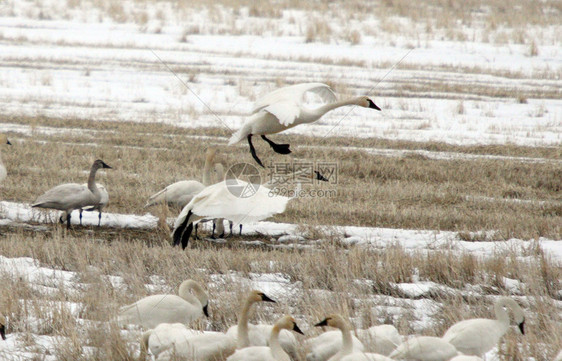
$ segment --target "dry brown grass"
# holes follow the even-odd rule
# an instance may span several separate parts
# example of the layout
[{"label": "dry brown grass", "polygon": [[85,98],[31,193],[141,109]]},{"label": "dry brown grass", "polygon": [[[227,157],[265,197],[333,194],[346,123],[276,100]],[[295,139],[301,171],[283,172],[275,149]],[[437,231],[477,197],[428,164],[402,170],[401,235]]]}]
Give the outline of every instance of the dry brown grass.
[{"label": "dry brown grass", "polygon": [[[462,231],[496,230],[496,238],[518,237],[523,238],[547,237],[562,239],[562,213],[560,191],[562,187],[562,167],[560,149],[505,146],[458,147],[441,144],[426,144],[377,140],[321,139],[290,135],[294,157],[274,155],[264,142],[256,142],[257,151],[268,162],[312,161],[321,162],[337,162],[338,181],[336,185],[313,185],[314,190],[337,190],[337,196],[293,201],[287,212],[274,218],[278,221],[316,225],[348,225]],[[148,196],[168,184],[183,179],[200,179],[205,147],[218,144],[221,162],[227,167],[241,161],[253,163],[246,146],[223,148],[226,132],[222,130],[185,130],[159,124],[142,124],[18,118],[13,121],[41,126],[93,129],[89,131],[44,135],[38,131],[31,137],[9,135],[17,144],[3,153],[10,175],[3,184],[5,199],[29,203],[47,189],[64,182],[84,182],[93,159],[100,158],[115,168],[99,174],[98,181],[107,185],[110,193],[108,212],[145,214],[143,206]],[[345,143],[360,147],[422,149],[477,154],[489,154],[546,158],[547,162],[523,162],[516,160],[473,159],[434,160],[421,156],[388,157],[371,155],[361,150],[345,150]],[[217,135],[216,141],[197,139],[196,134]],[[285,135],[277,135],[278,141],[284,141]],[[269,179],[265,171],[262,179]]]},{"label": "dry brown grass", "polygon": [[[509,293],[498,279],[504,276],[517,279],[526,285],[525,297],[519,301],[526,310],[528,332],[524,338],[511,329],[502,345],[501,360],[510,360],[517,352],[526,359],[546,360],[560,345],[561,322],[558,307],[548,289],[560,290],[562,272],[538,250],[530,250],[525,261],[509,251],[484,260],[457,251],[407,252],[398,245],[381,251],[355,247],[347,249],[328,241],[315,250],[265,250],[238,245],[238,239],[232,240],[230,246],[216,246],[203,241],[195,242],[186,253],[166,244],[150,246],[145,243],[146,231],[122,230],[113,241],[100,241],[108,230],[77,229],[69,233],[55,229],[43,233],[3,227],[0,254],[9,257],[30,256],[49,267],[76,272],[83,291],[76,293],[62,287],[55,293],[47,297],[31,287],[28,281],[3,275],[4,282],[0,285],[0,307],[10,318],[9,332],[28,333],[30,346],[34,344],[32,333],[63,336],[52,352],[60,359],[76,360],[133,359],[138,349],[130,338],[119,334],[118,329],[111,321],[118,307],[146,295],[145,283],[150,283],[150,276],[159,275],[164,281],[168,292],[175,292],[178,284],[185,278],[192,278],[204,283],[213,280],[218,287],[209,289],[211,318],[207,324],[198,322],[193,326],[222,330],[235,323],[238,306],[249,288],[248,277],[251,273],[276,273],[286,275],[289,288],[296,287],[296,298],[290,298],[278,304],[256,307],[255,319],[270,322],[282,313],[296,314],[307,335],[316,332],[310,325],[330,312],[340,312],[353,318],[359,328],[386,321],[395,324],[403,334],[415,332],[411,322],[416,319],[409,298],[395,287],[394,283],[411,282],[416,278],[446,285],[447,289],[437,289],[423,297],[436,302],[440,309],[433,324],[428,324],[421,332],[428,335],[439,335],[454,322],[467,317],[492,317],[491,302],[486,296]],[[79,316],[85,322],[78,322],[62,302],[76,302],[81,305]],[[404,309],[398,314],[374,313],[374,306],[398,306]],[[125,283],[123,287],[115,287],[107,280],[106,275],[122,276]],[[79,351],[85,343],[97,349],[92,356]],[[28,321],[30,317],[39,319],[39,329]],[[514,349],[516,342],[523,345],[521,350]],[[50,302],[54,307],[45,307],[45,302]]]}]

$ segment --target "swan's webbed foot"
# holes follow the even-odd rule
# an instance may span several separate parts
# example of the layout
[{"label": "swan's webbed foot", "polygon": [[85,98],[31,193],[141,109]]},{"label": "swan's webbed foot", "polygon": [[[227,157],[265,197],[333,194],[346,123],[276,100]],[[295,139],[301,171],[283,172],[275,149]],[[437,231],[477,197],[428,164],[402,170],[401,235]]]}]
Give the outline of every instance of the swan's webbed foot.
[{"label": "swan's webbed foot", "polygon": [[262,139],[266,141],[276,153],[281,154],[290,154],[291,150],[289,149],[290,145],[291,144],[278,144],[274,142],[269,139],[264,135],[261,135]]},{"label": "swan's webbed foot", "polygon": [[258,157],[257,155],[254,147],[251,140],[252,136],[252,134],[248,134],[247,138],[249,145],[251,154],[254,159],[261,167],[265,168],[261,161]]}]

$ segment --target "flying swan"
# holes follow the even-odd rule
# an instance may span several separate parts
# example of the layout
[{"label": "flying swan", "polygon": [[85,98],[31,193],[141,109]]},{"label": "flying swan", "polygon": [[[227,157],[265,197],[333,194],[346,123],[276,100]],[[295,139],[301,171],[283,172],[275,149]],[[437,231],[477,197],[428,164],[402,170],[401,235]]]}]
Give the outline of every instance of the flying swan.
[{"label": "flying swan", "polygon": [[[264,96],[255,103],[251,115],[244,123],[241,128],[232,135],[228,144],[233,145],[247,138],[252,156],[259,165],[265,167],[257,155],[252,142],[252,135],[261,135],[262,139],[268,143],[274,151],[280,154],[290,154],[289,144],[278,144],[268,139],[266,135],[278,133],[301,124],[312,123],[319,119],[328,112],[339,107],[351,105],[381,110],[371,99],[365,96],[357,97],[341,101],[336,101],[336,96],[328,85],[321,83],[304,83],[278,89]],[[308,108],[302,103],[306,92],[314,93],[327,103],[317,108]]]}]

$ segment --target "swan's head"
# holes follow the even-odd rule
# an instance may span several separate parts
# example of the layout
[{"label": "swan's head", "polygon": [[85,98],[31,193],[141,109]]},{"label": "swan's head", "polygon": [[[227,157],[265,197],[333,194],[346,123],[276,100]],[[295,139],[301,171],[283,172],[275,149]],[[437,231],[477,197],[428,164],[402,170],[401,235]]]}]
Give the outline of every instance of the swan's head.
[{"label": "swan's head", "polygon": [[263,302],[277,302],[270,298],[264,293],[260,291],[254,290],[253,289],[248,297],[248,302],[252,303],[265,301]]},{"label": "swan's head", "polygon": [[97,159],[94,163],[92,167],[93,168],[99,169],[102,168],[106,168],[111,169],[112,167],[106,164],[103,160],[99,159]]},{"label": "swan's head", "polygon": [[274,327],[277,327],[279,329],[285,329],[294,331],[303,335],[305,334],[300,330],[300,329],[296,323],[295,319],[291,316],[287,315],[283,317],[278,321],[277,321]]},{"label": "swan's head", "polygon": [[325,319],[314,325],[315,327],[328,326],[336,328],[343,329],[347,327],[347,323],[344,318],[340,315],[338,314],[334,314],[326,317]]},{"label": "swan's head", "polygon": [[358,105],[363,107],[368,108],[374,109],[380,111],[381,111],[381,108],[376,105],[369,97],[365,96],[361,97],[359,99]]},{"label": "swan's head", "polygon": [[10,142],[5,134],[0,134],[0,145],[5,145],[3,144],[11,145],[11,143]]},{"label": "swan's head", "polygon": [[179,288],[178,293],[184,299],[191,289],[193,294],[201,304],[202,310],[205,316],[209,318],[208,309],[208,295],[199,283],[193,280],[186,280],[182,282]]},{"label": "swan's head", "polygon": [[497,300],[496,307],[505,307],[511,310],[513,314],[514,319],[520,330],[522,334],[525,334],[524,328],[525,322],[525,316],[523,310],[519,305],[519,304],[509,297],[502,297]]}]

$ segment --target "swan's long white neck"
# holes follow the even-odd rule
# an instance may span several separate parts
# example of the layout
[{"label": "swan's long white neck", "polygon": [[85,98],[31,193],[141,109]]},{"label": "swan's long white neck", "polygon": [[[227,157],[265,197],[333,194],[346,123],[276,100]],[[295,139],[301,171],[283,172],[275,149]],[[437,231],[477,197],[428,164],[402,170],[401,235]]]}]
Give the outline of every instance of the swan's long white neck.
[{"label": "swan's long white neck", "polygon": [[238,334],[237,345],[239,349],[247,347],[250,345],[248,327],[248,321],[250,308],[253,303],[251,300],[247,300],[244,304],[238,322],[238,330],[237,328]]},{"label": "swan's long white neck", "polygon": [[88,187],[91,192],[95,194],[99,195],[99,191],[97,187],[95,179],[97,170],[99,169],[99,165],[95,164],[91,167],[91,169],[88,180]]},{"label": "swan's long white neck", "polygon": [[212,184],[211,176],[211,172],[212,160],[208,157],[205,162],[203,173],[203,175],[202,182],[204,186],[208,186]]},{"label": "swan's long white neck", "polygon": [[325,104],[315,109],[307,110],[308,116],[305,122],[313,122],[317,120],[328,112],[343,106],[353,105],[357,105],[362,98],[358,97],[359,98],[353,98],[345,100]]},{"label": "swan's long white neck", "polygon": [[343,341],[342,345],[341,354],[339,355],[343,356],[351,353],[353,349],[353,344],[351,330],[347,323],[343,323],[340,328],[340,329],[342,333],[342,341]]},{"label": "swan's long white neck", "polygon": [[281,330],[278,325],[274,325],[269,339],[269,346],[271,350],[272,355],[275,360],[282,361],[290,361],[290,357],[283,349],[280,344],[279,339],[279,334]]}]

